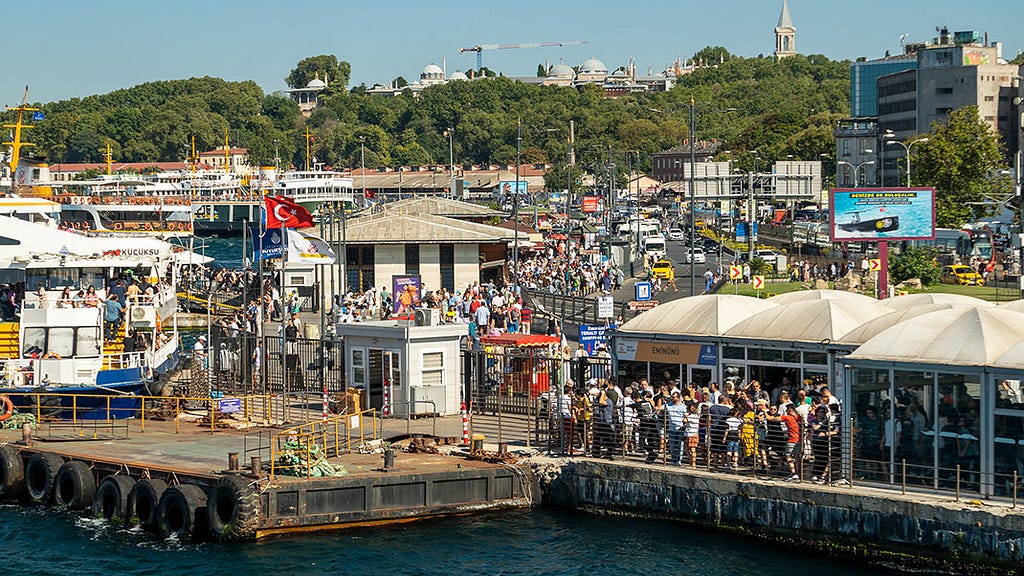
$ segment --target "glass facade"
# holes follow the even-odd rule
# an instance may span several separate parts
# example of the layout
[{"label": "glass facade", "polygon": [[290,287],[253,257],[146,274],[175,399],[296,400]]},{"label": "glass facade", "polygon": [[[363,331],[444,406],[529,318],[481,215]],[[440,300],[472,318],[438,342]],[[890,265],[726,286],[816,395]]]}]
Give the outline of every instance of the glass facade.
[{"label": "glass facade", "polygon": [[[1024,474],[1024,461],[1021,457],[1024,446],[1024,404],[1019,403],[1019,385],[1014,387],[1008,378],[998,384],[982,371],[945,367],[935,370],[923,370],[910,364],[897,368],[856,367],[850,370],[850,409],[847,414],[852,424],[852,468],[854,480],[901,485],[911,490],[915,487],[991,495],[1007,495],[1012,489],[1015,471]],[[993,404],[998,408],[994,411],[984,409]]]},{"label": "glass facade", "polygon": [[917,63],[916,57],[897,60],[876,60],[850,63],[850,92],[851,116],[878,116],[878,98],[877,79],[882,76],[907,70],[916,69]]}]

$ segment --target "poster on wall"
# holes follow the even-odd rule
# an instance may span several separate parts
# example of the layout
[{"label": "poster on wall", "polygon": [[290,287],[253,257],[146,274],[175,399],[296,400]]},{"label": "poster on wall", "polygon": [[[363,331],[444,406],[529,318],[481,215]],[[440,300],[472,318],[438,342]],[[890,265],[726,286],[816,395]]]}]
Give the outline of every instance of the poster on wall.
[{"label": "poster on wall", "polygon": [[393,275],[392,279],[393,283],[393,305],[392,312],[397,315],[412,313],[420,304],[420,299],[421,277],[417,275]]},{"label": "poster on wall", "polygon": [[905,188],[899,189],[864,188],[860,189],[831,189],[831,239],[836,242],[857,241],[905,240],[925,240],[935,238],[935,190],[931,188]]}]

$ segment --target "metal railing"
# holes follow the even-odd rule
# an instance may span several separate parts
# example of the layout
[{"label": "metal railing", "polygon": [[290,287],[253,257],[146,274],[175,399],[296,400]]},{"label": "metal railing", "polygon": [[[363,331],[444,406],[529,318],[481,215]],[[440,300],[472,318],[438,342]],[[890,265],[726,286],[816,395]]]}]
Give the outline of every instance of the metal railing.
[{"label": "metal railing", "polygon": [[128,394],[74,394],[28,391],[10,394],[19,411],[33,414],[38,422],[56,422],[73,427],[93,427],[98,423],[110,423],[132,419],[140,431],[144,433],[148,422],[174,420],[174,433],[181,433],[181,414],[191,412],[209,420],[202,426],[214,433],[219,425],[230,418],[227,414],[239,413],[246,422],[255,420],[267,423],[274,421],[275,414],[284,412],[280,400],[268,395],[247,395],[234,398],[216,398],[208,396],[151,396]]}]

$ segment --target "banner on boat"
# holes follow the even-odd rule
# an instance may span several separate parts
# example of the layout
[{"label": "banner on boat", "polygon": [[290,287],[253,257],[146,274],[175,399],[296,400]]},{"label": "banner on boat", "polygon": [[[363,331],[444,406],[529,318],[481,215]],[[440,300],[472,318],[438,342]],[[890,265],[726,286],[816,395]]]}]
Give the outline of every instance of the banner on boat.
[{"label": "banner on boat", "polygon": [[858,241],[905,240],[929,240],[935,238],[935,190],[931,188],[863,188],[859,189],[834,189],[830,191],[831,229],[831,239],[836,242]]}]

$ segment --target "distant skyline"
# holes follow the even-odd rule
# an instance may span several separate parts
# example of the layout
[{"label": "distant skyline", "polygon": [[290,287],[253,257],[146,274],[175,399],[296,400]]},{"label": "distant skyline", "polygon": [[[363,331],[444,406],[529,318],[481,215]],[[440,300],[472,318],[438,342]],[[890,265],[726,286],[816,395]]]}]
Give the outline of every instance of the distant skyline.
[{"label": "distant skyline", "polygon": [[[332,54],[352,65],[350,86],[384,84],[399,76],[414,82],[425,65],[447,60],[447,73],[474,68],[476,53],[459,54],[458,48],[490,43],[517,43],[584,40],[588,44],[564,47],[484,51],[484,65],[507,76],[533,76],[541,63],[577,65],[591,56],[601,60],[612,70],[635,60],[639,72],[658,71],[708,45],[720,45],[739,56],[771,55],[782,0],[735,0],[727,4],[687,0],[637,0],[627,3],[604,0],[550,2],[522,0],[516,3],[394,0],[371,3],[342,0],[307,0],[296,2],[205,0],[89,0],[51,0],[45,3],[11,2],[2,9],[8,65],[0,86],[0,105],[19,104],[25,84],[30,85],[30,101],[47,102],[104,93],[151,81],[211,76],[233,81],[254,80],[267,94],[287,88],[283,80],[298,61],[310,55]],[[796,50],[802,54],[823,54],[833,60],[879,57],[900,52],[900,36],[906,34],[906,41],[929,41],[938,26],[947,26],[951,31],[974,30],[1004,44],[1004,57],[1013,58],[1024,45],[1024,2],[1008,0],[965,3],[961,0],[863,0],[855,4],[830,0],[789,0],[789,9],[796,31]]]}]

